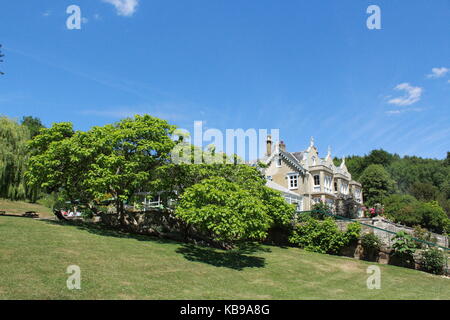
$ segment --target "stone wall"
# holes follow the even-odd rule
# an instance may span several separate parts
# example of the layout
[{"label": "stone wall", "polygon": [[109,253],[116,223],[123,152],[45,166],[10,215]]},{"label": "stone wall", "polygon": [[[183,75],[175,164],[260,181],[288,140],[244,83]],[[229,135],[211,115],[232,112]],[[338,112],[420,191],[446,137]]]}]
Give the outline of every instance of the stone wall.
[{"label": "stone wall", "polygon": [[[396,235],[385,231],[370,227],[369,225],[396,233],[400,231],[404,231],[413,236],[414,230],[415,229],[394,223],[382,218],[363,218],[354,220],[363,223],[361,231],[361,234],[369,233],[373,233],[379,237],[382,240],[383,244],[380,249],[380,251],[373,256],[368,257],[361,244],[361,239],[357,243],[347,247],[341,251],[341,255],[352,257],[357,259],[377,262],[383,264],[401,265],[402,266],[416,269],[420,269],[420,265],[422,258],[423,249],[418,249],[414,254],[414,261],[409,265],[405,265],[394,255],[391,247],[393,243],[392,238]],[[437,244],[444,247],[449,247],[448,237],[438,234],[432,233],[432,237],[436,239]],[[348,225],[353,221],[335,220],[340,230],[345,231]],[[449,269],[450,261],[448,261],[446,268],[446,274],[449,274]]]},{"label": "stone wall", "polygon": [[[394,237],[396,233],[400,231],[404,231],[413,236],[414,230],[413,228],[408,227],[398,224],[392,222],[380,217],[377,217],[372,219],[366,218],[354,219],[362,224],[362,234],[367,233],[373,233],[378,236],[386,247],[391,247],[393,242],[392,238]],[[435,238],[438,245],[444,247],[449,247],[449,242],[448,237],[436,233],[432,233],[432,238]],[[347,226],[352,221],[340,220],[336,220],[338,225],[341,230],[345,230]],[[393,233],[388,232],[378,229],[377,228],[384,229],[393,232]],[[371,227],[365,225],[370,225],[378,228]]]}]

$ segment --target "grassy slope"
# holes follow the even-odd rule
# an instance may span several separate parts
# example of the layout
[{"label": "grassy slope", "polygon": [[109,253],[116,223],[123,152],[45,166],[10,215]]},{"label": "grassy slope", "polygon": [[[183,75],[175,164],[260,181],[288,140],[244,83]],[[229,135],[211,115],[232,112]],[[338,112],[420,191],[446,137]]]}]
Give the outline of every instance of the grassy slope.
[{"label": "grassy slope", "polygon": [[44,206],[37,204],[33,204],[25,202],[15,201],[11,201],[3,199],[0,199],[0,211],[6,211],[7,214],[21,215],[28,211],[34,211],[39,213],[40,217],[54,217],[52,210]]},{"label": "grassy slope", "polygon": [[[417,271],[391,266],[381,265],[382,275],[382,290],[367,290],[366,285],[368,263],[347,258],[310,253],[294,248],[264,247],[259,251],[249,254],[226,252],[144,237],[126,235],[113,232],[61,224],[56,222],[40,221],[24,218],[0,217],[0,299],[300,299],[450,299],[450,280]],[[82,290],[69,291],[66,287],[66,267],[73,264],[80,265],[82,274]]]}]

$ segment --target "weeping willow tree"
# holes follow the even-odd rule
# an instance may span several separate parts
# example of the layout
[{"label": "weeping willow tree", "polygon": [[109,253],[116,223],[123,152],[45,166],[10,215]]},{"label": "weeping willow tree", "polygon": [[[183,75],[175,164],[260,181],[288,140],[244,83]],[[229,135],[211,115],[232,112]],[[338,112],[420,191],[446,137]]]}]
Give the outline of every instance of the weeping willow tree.
[{"label": "weeping willow tree", "polygon": [[12,200],[21,200],[25,199],[36,200],[36,190],[27,187],[24,176],[29,155],[27,146],[27,142],[30,138],[30,133],[28,128],[6,117],[0,117],[0,198],[6,198]]}]

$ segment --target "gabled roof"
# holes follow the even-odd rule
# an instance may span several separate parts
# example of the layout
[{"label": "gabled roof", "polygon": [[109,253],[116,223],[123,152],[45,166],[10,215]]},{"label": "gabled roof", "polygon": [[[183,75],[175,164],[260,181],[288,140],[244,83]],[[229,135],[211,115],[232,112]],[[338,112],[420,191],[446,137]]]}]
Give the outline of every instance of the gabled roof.
[{"label": "gabled roof", "polygon": [[303,151],[299,152],[295,152],[291,153],[299,162],[303,161],[303,159],[305,152]]},{"label": "gabled roof", "polygon": [[304,173],[306,172],[305,168],[301,165],[299,160],[292,154],[288,152],[281,150],[279,150],[279,156],[281,157],[287,162],[294,168],[300,172]]}]

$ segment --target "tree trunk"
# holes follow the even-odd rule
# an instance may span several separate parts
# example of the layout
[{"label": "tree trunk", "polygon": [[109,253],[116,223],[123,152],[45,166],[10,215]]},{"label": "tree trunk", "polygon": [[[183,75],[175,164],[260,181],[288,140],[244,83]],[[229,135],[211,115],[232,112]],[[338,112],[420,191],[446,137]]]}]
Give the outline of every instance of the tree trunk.
[{"label": "tree trunk", "polygon": [[125,218],[125,214],[124,210],[123,201],[122,201],[118,199],[116,201],[116,208],[119,220],[119,223],[123,226],[127,225],[126,224]]}]

